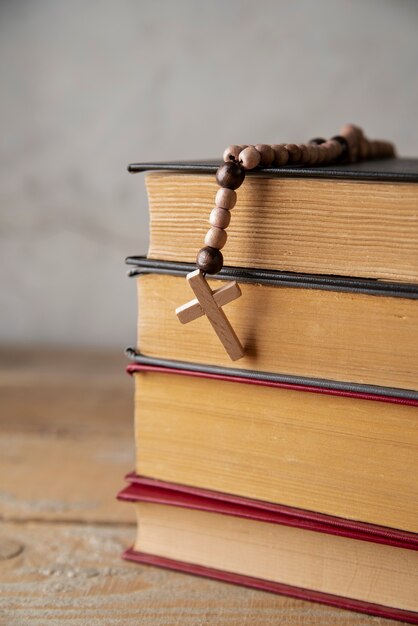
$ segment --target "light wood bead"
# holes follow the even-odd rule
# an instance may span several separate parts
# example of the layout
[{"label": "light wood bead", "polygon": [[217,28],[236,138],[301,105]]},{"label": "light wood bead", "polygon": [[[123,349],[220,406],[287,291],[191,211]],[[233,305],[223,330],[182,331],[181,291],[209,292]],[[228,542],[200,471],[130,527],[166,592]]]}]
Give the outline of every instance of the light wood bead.
[{"label": "light wood bead", "polygon": [[218,228],[223,229],[227,228],[230,222],[231,216],[230,212],[224,208],[216,207],[212,209],[209,218],[209,223],[213,226]]},{"label": "light wood bead", "polygon": [[326,165],[329,161],[329,157],[328,150],[322,146],[324,145],[322,144],[317,147],[318,149],[319,157],[317,163],[317,164]]},{"label": "light wood bead", "polygon": [[239,160],[244,168],[248,170],[254,169],[256,167],[260,164],[261,156],[254,146],[249,146],[242,150],[239,154]]},{"label": "light wood bead", "polygon": [[275,155],[274,162],[275,165],[280,166],[287,164],[289,158],[289,154],[284,144],[274,144],[272,147],[274,151]]},{"label": "light wood bead", "polygon": [[379,150],[378,141],[370,141],[369,143],[370,157],[373,159],[379,158]]},{"label": "light wood bead", "polygon": [[349,162],[354,162],[357,160],[359,151],[360,144],[363,137],[363,133],[360,128],[352,124],[345,124],[341,129],[339,134],[345,138],[348,144],[348,158]]},{"label": "light wood bead", "polygon": [[261,158],[260,165],[267,166],[272,164],[275,157],[275,154],[272,146],[265,144],[259,144],[254,147],[259,153]]},{"label": "light wood bead", "polygon": [[338,141],[334,140],[327,140],[322,146],[327,149],[329,156],[330,160],[334,160],[338,158],[342,151],[342,147],[340,143]]},{"label": "light wood bead", "polygon": [[237,199],[237,194],[234,190],[226,188],[220,188],[217,192],[215,198],[215,203],[217,207],[225,209],[230,210],[235,206]]},{"label": "light wood bead", "polygon": [[223,154],[223,159],[226,163],[227,162],[231,160],[238,160],[239,153],[241,152],[241,146],[237,145],[229,145],[225,150]]},{"label": "light wood bead", "polygon": [[204,242],[205,242],[205,245],[219,250],[223,248],[227,240],[227,233],[225,230],[215,227],[211,227],[206,234]]},{"label": "light wood bead", "polygon": [[309,159],[309,155],[310,153],[307,145],[303,144],[297,144],[300,149],[301,153],[300,159],[299,160],[299,164],[301,165],[305,165],[308,163]]},{"label": "light wood bead", "polygon": [[370,152],[369,141],[364,137],[363,137],[360,143],[359,150],[359,158],[365,161],[368,157],[369,159]]},{"label": "light wood bead", "polygon": [[313,165],[317,164],[319,156],[318,150],[317,149],[317,145],[313,144],[309,144],[308,147],[309,152],[308,165]]},{"label": "light wood bead", "polygon": [[296,164],[299,162],[301,155],[301,150],[298,145],[294,144],[286,144],[286,148],[289,154],[289,164]]}]

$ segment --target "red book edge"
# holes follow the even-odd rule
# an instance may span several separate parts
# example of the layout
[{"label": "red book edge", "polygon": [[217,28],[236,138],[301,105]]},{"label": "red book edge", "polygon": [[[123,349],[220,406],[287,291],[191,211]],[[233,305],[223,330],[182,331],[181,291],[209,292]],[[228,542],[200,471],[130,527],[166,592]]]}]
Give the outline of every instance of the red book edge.
[{"label": "red book edge", "polygon": [[162,366],[151,365],[139,363],[131,363],[126,368],[127,373],[131,375],[142,372],[151,372],[178,375],[226,381],[233,383],[237,383],[286,389],[296,391],[325,394],[335,396],[355,398],[364,400],[375,401],[414,406],[418,406],[418,400],[416,399],[384,395],[361,392],[308,385],[281,382],[264,379],[249,378],[236,375],[229,375],[206,372]]},{"label": "red book edge", "polygon": [[264,591],[288,596],[302,600],[316,602],[344,609],[401,621],[413,624],[418,624],[418,613],[353,599],[301,588],[261,579],[180,561],[136,551],[129,548],[123,555],[124,559],[139,563],[178,571],[198,576],[210,578],[231,584],[235,584]]},{"label": "red book edge", "polygon": [[130,473],[125,477],[130,484],[119,492],[117,498],[122,501],[139,502],[148,502],[193,509],[246,518],[264,522],[278,524],[360,540],[413,550],[418,550],[418,534],[378,525],[338,517],[296,508],[203,489],[156,480]]},{"label": "red book edge", "polygon": [[[413,534],[363,523],[359,523],[264,502],[260,507],[257,502],[243,498],[221,494],[212,497],[214,492],[182,486],[178,490],[176,485],[129,474],[127,478],[133,482],[118,494],[119,500],[135,502],[141,501],[208,511],[228,515],[234,515],[271,523],[277,523],[311,530],[412,549],[418,549],[417,536]],[[128,560],[196,575],[301,599],[406,622],[418,625],[418,613],[297,587],[198,565],[140,552],[130,548],[123,554],[123,558]]]}]

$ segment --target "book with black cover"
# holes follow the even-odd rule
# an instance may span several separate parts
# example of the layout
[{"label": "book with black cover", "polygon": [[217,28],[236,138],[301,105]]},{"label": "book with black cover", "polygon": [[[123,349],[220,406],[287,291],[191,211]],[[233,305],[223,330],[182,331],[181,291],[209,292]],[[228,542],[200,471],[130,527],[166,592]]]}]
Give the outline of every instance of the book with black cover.
[{"label": "book with black cover", "polygon": [[246,350],[244,358],[232,363],[218,340],[214,341],[212,328],[204,316],[185,326],[179,323],[174,313],[175,308],[193,296],[184,276],[194,269],[193,265],[129,256],[130,275],[137,278],[138,300],[138,336],[137,351],[143,356],[165,361],[184,361],[195,367],[214,367],[238,370],[240,375],[286,378],[290,382],[330,387],[342,385],[361,391],[379,393],[379,388],[384,386],[383,395],[400,394],[418,397],[418,285],[347,277],[299,274],[246,268],[226,267],[212,279],[213,289],[219,281],[236,280],[241,285],[242,297],[226,306],[225,311]]},{"label": "book with black cover", "polygon": [[[249,173],[238,194],[238,202],[232,213],[227,243],[223,251],[227,265],[296,272],[327,274],[409,282],[418,282],[418,185],[418,159],[382,159],[347,165],[335,165],[324,167],[260,167]],[[214,175],[219,161],[131,164],[130,172],[148,172],[145,178],[151,216],[148,258],[194,263],[197,251],[201,246],[217,188]]]}]

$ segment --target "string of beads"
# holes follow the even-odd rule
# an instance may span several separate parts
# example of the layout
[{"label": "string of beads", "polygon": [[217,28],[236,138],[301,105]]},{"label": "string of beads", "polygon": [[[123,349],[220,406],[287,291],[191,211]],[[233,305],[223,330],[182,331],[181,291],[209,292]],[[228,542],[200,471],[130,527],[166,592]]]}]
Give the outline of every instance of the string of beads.
[{"label": "string of beads", "polygon": [[360,128],[351,124],[345,124],[337,135],[327,140],[320,138],[311,139],[308,144],[240,145],[230,145],[223,153],[224,164],[219,167],[216,174],[216,179],[220,188],[216,194],[215,205],[209,216],[210,228],[205,237],[205,247],[199,250],[196,260],[197,267],[204,273],[215,274],[223,268],[223,256],[221,250],[227,242],[226,229],[230,222],[231,216],[230,212],[235,206],[237,199],[236,191],[244,181],[246,172],[260,166],[278,166],[291,165],[311,167],[328,165],[334,163],[352,163],[360,160],[390,158],[395,156],[394,144],[386,141],[373,141],[368,139]]}]

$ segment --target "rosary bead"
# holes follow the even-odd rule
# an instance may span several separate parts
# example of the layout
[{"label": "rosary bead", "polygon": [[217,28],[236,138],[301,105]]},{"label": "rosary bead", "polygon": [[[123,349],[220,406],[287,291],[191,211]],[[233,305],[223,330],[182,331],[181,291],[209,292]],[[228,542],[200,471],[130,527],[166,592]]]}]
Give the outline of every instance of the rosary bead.
[{"label": "rosary bead", "polygon": [[296,164],[298,163],[300,159],[302,154],[301,150],[299,146],[295,144],[286,144],[286,148],[289,154],[289,164]]},{"label": "rosary bead", "polygon": [[230,222],[231,216],[230,212],[224,208],[216,207],[211,210],[209,219],[209,223],[213,226],[218,228],[223,229],[227,228]]},{"label": "rosary bead", "polygon": [[237,145],[230,145],[225,150],[223,154],[223,158],[224,162],[228,162],[232,160],[238,160],[238,157],[241,150],[241,146]]},{"label": "rosary bead", "polygon": [[261,159],[261,155],[254,146],[249,146],[240,152],[239,157],[239,161],[246,170],[250,170],[253,169],[259,165]]},{"label": "rosary bead", "polygon": [[310,144],[319,145],[325,143],[326,140],[322,138],[314,138],[309,141]]},{"label": "rosary bead", "polygon": [[289,159],[289,154],[284,144],[276,144],[272,146],[275,155],[274,162],[275,165],[280,166],[287,164],[287,163]]},{"label": "rosary bead", "polygon": [[318,150],[319,157],[318,158],[317,164],[324,165],[326,165],[329,161],[329,154],[327,149],[326,149],[322,144],[317,146]]},{"label": "rosary bead", "polygon": [[381,141],[382,149],[382,156],[386,158],[392,158],[396,157],[395,145],[390,142],[386,141]]},{"label": "rosary bead", "polygon": [[301,153],[301,155],[299,161],[299,165],[305,165],[309,162],[309,158],[310,152],[308,146],[304,144],[297,144],[300,149]]},{"label": "rosary bead", "polygon": [[230,161],[225,163],[219,167],[216,173],[216,179],[219,186],[233,190],[237,189],[243,182],[245,178],[245,171],[243,167],[238,163],[234,161]]},{"label": "rosary bead", "polygon": [[211,227],[208,231],[204,239],[205,245],[219,250],[223,248],[227,240],[227,235],[226,231],[220,228],[216,227]]},{"label": "rosary bead", "polygon": [[334,140],[327,140],[322,146],[327,149],[329,156],[330,160],[332,161],[336,160],[341,153],[342,151],[341,145],[338,141]]},{"label": "rosary bead", "polygon": [[[337,136],[332,137],[332,140],[337,141],[341,146],[341,150],[340,154],[337,158],[337,162],[340,163],[345,163],[347,159],[348,155],[348,144],[346,139],[340,135],[335,135]],[[362,144],[365,140],[366,141],[363,137]],[[362,157],[360,158],[364,158],[366,157]]]},{"label": "rosary bead", "polygon": [[272,164],[275,157],[275,154],[272,146],[265,144],[259,144],[254,147],[259,153],[261,158],[260,165],[264,166],[268,166]]},{"label": "rosary bead", "polygon": [[310,166],[314,165],[318,163],[319,153],[316,144],[308,144],[307,149],[308,147],[308,163],[306,163]]},{"label": "rosary bead", "polygon": [[223,266],[223,256],[220,250],[210,247],[205,247],[200,249],[197,255],[196,262],[197,267],[203,272],[210,274],[215,274],[219,272]]},{"label": "rosary bead", "polygon": [[346,139],[348,146],[348,151],[347,160],[350,162],[355,162],[358,158],[358,154],[361,141],[363,137],[363,133],[360,128],[352,124],[345,124],[341,129],[339,134]]},{"label": "rosary bead", "polygon": [[362,160],[366,160],[371,157],[370,156],[370,143],[367,138],[363,137],[360,143],[359,150],[358,155],[359,153],[359,158]]},{"label": "rosary bead", "polygon": [[237,195],[235,191],[231,189],[225,188],[220,188],[217,192],[215,198],[215,202],[216,206],[225,209],[231,210],[235,206],[237,199]]},{"label": "rosary bead", "polygon": [[378,141],[371,141],[369,144],[370,153],[370,157],[373,159],[375,159],[379,158],[379,150]]}]

